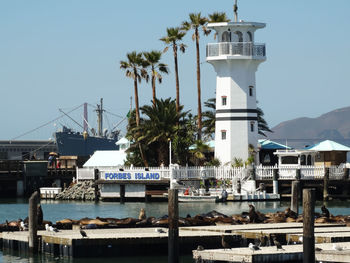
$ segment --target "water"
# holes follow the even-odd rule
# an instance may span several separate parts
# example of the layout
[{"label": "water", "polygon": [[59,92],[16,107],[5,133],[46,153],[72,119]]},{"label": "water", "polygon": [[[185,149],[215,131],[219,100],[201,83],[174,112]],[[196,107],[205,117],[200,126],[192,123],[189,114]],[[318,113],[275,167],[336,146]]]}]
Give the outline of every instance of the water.
[{"label": "water", "polygon": [[[44,219],[54,222],[65,218],[76,219],[80,219],[86,217],[94,218],[98,217],[113,217],[118,218],[133,217],[137,218],[141,208],[145,208],[147,216],[159,217],[168,214],[168,206],[166,202],[138,203],[129,203],[121,204],[117,202],[100,202],[96,203],[92,202],[54,201],[48,201],[42,200],[41,203],[44,215]],[[227,215],[238,214],[248,210],[248,202],[229,202],[227,203],[179,203],[179,215],[185,217],[188,213],[192,216],[197,214],[206,213],[215,210]],[[30,262],[61,263],[80,263],[85,262],[89,263],[96,262],[115,262],[117,258],[64,259],[54,258],[49,256],[41,255],[34,258],[28,258],[21,255],[4,255],[0,250],[0,262]],[[5,220],[16,220],[20,218],[24,219],[28,214],[28,199],[0,199],[0,223],[5,222]],[[117,257],[118,263],[137,263],[141,262],[148,263],[163,263],[167,262],[167,256],[147,257],[137,257],[132,256],[128,257]],[[255,202],[256,209],[264,213],[269,212],[281,211],[290,206],[290,202]],[[347,201],[334,201],[326,203],[326,205],[334,216],[340,214],[346,215],[350,215],[350,208]],[[193,262],[191,254],[187,256],[181,257],[180,262],[185,263]],[[320,212],[321,202],[316,202],[316,212]]]}]

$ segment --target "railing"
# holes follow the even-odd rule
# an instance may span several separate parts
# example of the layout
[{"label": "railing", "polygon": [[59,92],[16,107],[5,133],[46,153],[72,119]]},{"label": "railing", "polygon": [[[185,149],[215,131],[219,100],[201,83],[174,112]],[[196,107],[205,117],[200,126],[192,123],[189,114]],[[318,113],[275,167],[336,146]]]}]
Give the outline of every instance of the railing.
[{"label": "railing", "polygon": [[[247,167],[187,167],[173,166],[172,171],[174,179],[179,180],[204,179],[213,178],[220,180],[239,180],[243,182],[247,180],[251,177],[251,170]],[[300,180],[322,180],[326,171],[326,167],[322,166],[287,165],[279,166],[264,166],[260,165],[255,168],[255,180],[272,180],[273,178],[274,170],[278,170],[278,176],[279,180],[295,180],[297,176],[297,170],[300,169]],[[171,173],[169,167],[117,167],[104,167],[100,169],[100,179],[105,179],[103,174],[106,172],[131,173],[158,173],[161,179],[170,179],[170,175]],[[329,167],[329,180],[340,180],[344,178],[344,172],[346,167],[343,165],[341,166],[333,166]],[[77,168],[77,180],[94,180],[94,168]]]},{"label": "railing", "polygon": [[77,181],[84,180],[94,180],[95,178],[95,173],[94,168],[76,168],[76,171]]},{"label": "railing", "polygon": [[251,42],[222,42],[220,43],[209,43],[207,46],[206,52],[207,57],[212,57],[224,55],[229,55],[236,56],[234,55],[247,56],[251,56],[255,57],[264,58],[266,55],[266,51],[265,44],[254,44]]}]

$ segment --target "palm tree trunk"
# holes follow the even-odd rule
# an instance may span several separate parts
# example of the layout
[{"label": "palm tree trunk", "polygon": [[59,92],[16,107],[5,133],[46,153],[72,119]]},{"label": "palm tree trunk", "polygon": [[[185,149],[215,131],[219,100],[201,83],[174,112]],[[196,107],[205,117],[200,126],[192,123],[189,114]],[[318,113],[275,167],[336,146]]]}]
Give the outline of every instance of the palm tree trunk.
[{"label": "palm tree trunk", "polygon": [[178,66],[177,51],[177,47],[176,43],[173,43],[174,60],[175,66],[175,70],[176,88],[176,112],[179,113],[180,100],[179,89],[179,77]]},{"label": "palm tree trunk", "polygon": [[137,81],[137,71],[135,67],[134,69],[134,86],[135,100],[136,116],[136,124],[138,127],[140,123],[139,106],[138,92]]},{"label": "palm tree trunk", "polygon": [[202,132],[202,119],[201,100],[201,94],[200,75],[200,59],[199,40],[199,35],[198,28],[195,28],[196,45],[197,61],[197,85],[198,103],[198,140],[201,140]]},{"label": "palm tree trunk", "polygon": [[[139,106],[138,94],[137,79],[137,70],[138,69],[134,68],[134,87],[135,99],[136,117],[136,123],[137,127],[138,127],[140,123]],[[146,159],[145,158],[144,152],[142,147],[141,143],[138,143],[138,146],[140,151],[141,157],[144,163],[145,167],[148,167],[148,163]]]},{"label": "palm tree trunk", "polygon": [[153,103],[153,107],[156,107],[156,91],[155,80],[154,69],[152,66],[152,89]]}]

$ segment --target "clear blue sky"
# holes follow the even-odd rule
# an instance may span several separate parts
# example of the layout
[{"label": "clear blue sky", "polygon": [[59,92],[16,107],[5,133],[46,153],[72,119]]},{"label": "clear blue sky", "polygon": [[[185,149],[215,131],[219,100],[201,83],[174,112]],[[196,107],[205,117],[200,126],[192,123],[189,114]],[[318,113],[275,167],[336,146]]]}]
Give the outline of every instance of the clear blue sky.
[{"label": "clear blue sky", "polygon": [[[106,109],[120,115],[127,115],[134,85],[119,68],[119,61],[125,59],[126,53],[134,50],[139,51],[161,50],[165,47],[159,40],[166,32],[166,27],[177,26],[188,17],[189,12],[201,12],[206,15],[215,11],[225,11],[232,18],[233,0],[210,1],[206,0],[149,1],[83,0],[0,0],[0,118],[1,122],[0,139],[11,139],[60,115],[58,108],[69,109],[84,102],[95,104],[103,96]],[[349,77],[350,73],[350,41],[349,26],[350,0],[327,0],[239,0],[239,19],[267,23],[267,27],[257,32],[255,41],[267,44],[267,61],[260,65],[257,75],[257,97],[260,107],[265,111],[265,118],[272,127],[283,121],[303,116],[316,117],[328,111],[350,105]],[[181,102],[196,115],[195,47],[189,35],[184,39],[188,47],[186,53],[179,56],[181,95]],[[205,62],[205,44],[214,41],[212,36],[201,38],[202,85],[202,102],[215,96],[215,73],[211,65]],[[171,72],[157,88],[158,97],[175,97],[175,85],[172,52],[167,52],[162,60],[170,66]],[[52,124],[21,139],[48,139],[59,125],[58,121],[56,127]],[[151,102],[151,84],[142,83],[140,87],[140,106]],[[115,124],[119,119],[109,120]]]}]

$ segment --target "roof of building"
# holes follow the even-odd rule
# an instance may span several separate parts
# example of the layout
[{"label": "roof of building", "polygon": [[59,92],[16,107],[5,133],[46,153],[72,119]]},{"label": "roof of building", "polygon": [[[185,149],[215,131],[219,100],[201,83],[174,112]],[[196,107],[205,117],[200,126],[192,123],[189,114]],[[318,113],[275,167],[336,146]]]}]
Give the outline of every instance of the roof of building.
[{"label": "roof of building", "polygon": [[350,151],[350,148],[346,146],[330,140],[326,140],[316,144],[306,148],[306,149],[310,150],[319,151]]},{"label": "roof of building", "polygon": [[127,144],[129,144],[129,140],[128,140],[124,137],[123,137],[115,143],[118,145]]},{"label": "roof of building", "polygon": [[293,149],[290,147],[276,142],[266,139],[259,139],[258,141],[261,147],[261,149],[268,150],[286,149]]},{"label": "roof of building", "polygon": [[83,166],[84,167],[106,167],[119,166],[124,165],[124,163],[126,159],[127,154],[123,151],[120,151],[115,150],[111,151],[95,151],[95,152],[90,158]]}]

